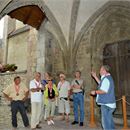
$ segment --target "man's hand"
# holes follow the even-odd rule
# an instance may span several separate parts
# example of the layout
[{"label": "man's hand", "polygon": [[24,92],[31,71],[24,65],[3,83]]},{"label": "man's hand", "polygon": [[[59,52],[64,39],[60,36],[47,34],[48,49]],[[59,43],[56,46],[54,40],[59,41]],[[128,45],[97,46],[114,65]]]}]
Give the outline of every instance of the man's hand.
[{"label": "man's hand", "polygon": [[92,71],[91,74],[94,79],[95,79],[98,84],[100,83],[100,79],[97,77],[96,72]]},{"label": "man's hand", "polygon": [[38,92],[42,90],[42,88],[33,88],[32,87],[31,92]]},{"label": "man's hand", "polygon": [[97,77],[96,72],[92,71],[91,73],[92,77],[95,77],[93,78]]},{"label": "man's hand", "polygon": [[79,85],[74,85],[74,88],[79,89],[82,87]]},{"label": "man's hand", "polygon": [[36,89],[38,92],[42,90],[42,88],[36,88]]},{"label": "man's hand", "polygon": [[24,102],[27,98],[25,97],[21,100]]},{"label": "man's hand", "polygon": [[77,88],[75,89],[80,89],[82,87],[79,85],[74,85],[70,87],[72,88],[70,89]]},{"label": "man's hand", "polygon": [[93,92],[92,90],[90,94],[94,96],[96,95],[96,91],[94,89]]},{"label": "man's hand", "polygon": [[12,102],[10,101],[14,100],[10,97],[8,97],[8,101]]}]

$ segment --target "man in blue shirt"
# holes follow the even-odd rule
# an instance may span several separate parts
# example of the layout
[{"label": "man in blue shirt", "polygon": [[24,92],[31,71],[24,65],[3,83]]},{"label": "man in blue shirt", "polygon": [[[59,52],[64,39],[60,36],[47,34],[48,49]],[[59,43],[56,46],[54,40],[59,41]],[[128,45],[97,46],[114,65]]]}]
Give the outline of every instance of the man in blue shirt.
[{"label": "man in blue shirt", "polygon": [[93,72],[91,73],[93,78],[95,79],[98,84],[98,90],[95,90],[91,91],[91,95],[95,95],[97,94],[96,100],[97,104],[101,106],[101,116],[102,126],[104,130],[110,130],[115,129],[115,127],[113,119],[113,115],[112,115],[115,110],[116,106],[115,95],[114,88],[115,88],[113,80],[111,74],[109,73],[110,69],[111,68],[107,65],[103,65],[100,70],[101,80],[99,80],[95,72]]}]

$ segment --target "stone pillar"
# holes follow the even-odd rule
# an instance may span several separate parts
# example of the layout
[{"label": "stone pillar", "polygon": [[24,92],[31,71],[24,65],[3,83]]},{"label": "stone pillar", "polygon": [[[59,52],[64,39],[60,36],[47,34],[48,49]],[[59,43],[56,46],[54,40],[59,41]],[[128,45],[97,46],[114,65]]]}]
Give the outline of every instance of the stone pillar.
[{"label": "stone pillar", "polygon": [[40,35],[40,39],[38,39],[37,50],[37,65],[36,70],[39,72],[43,73],[45,70],[45,34],[38,34]]},{"label": "stone pillar", "polygon": [[37,58],[36,54],[37,52],[37,30],[31,27],[30,28],[28,39],[28,42],[27,47],[28,53],[27,60],[28,58],[27,63],[27,71],[28,69],[27,76],[29,82],[32,78],[33,79],[35,71],[36,71],[36,68],[37,64],[36,66]]},{"label": "stone pillar", "polygon": [[4,21],[4,25],[3,38],[3,48],[4,52],[3,57],[3,64],[7,64],[8,48],[8,44],[7,40],[8,34],[8,16],[5,16]]},{"label": "stone pillar", "polygon": [[37,51],[37,64],[36,71],[41,72],[42,76],[45,71],[45,47],[46,35],[44,25],[44,23],[43,23],[40,28],[38,32],[38,36]]}]

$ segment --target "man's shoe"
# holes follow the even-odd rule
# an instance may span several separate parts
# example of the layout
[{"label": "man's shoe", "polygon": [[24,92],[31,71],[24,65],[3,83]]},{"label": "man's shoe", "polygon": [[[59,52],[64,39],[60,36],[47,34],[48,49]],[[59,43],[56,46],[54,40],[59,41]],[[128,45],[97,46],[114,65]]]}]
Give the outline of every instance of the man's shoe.
[{"label": "man's shoe", "polygon": [[36,126],[37,129],[41,129],[42,127],[39,125]]},{"label": "man's shoe", "polygon": [[18,127],[13,127],[12,130],[16,130],[17,128]]},{"label": "man's shoe", "polygon": [[51,125],[51,121],[47,121],[47,124],[50,125]]},{"label": "man's shoe", "polygon": [[53,124],[55,124],[53,120],[50,120],[51,124],[55,125]]},{"label": "man's shoe", "polygon": [[83,122],[80,122],[79,126],[83,126]]},{"label": "man's shoe", "polygon": [[77,121],[73,121],[71,124],[74,125],[79,123]]},{"label": "man's shoe", "polygon": [[30,125],[24,127],[29,128],[30,128]]}]

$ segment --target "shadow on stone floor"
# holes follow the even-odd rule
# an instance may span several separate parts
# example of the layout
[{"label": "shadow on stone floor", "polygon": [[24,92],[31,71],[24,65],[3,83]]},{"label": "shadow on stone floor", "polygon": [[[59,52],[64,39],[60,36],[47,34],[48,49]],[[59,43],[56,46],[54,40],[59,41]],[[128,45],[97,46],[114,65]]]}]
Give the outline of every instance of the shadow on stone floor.
[{"label": "shadow on stone floor", "polygon": [[[41,124],[42,128],[41,130],[91,130],[89,129],[94,130],[99,129],[101,130],[102,129],[99,121],[97,124],[97,127],[95,128],[90,128],[89,126],[89,122],[88,120],[84,122],[84,126],[82,127],[81,127],[78,125],[76,125],[72,126],[71,123],[73,121],[73,117],[72,115],[69,123],[67,123],[64,121],[59,121],[59,119],[57,115],[55,118],[55,125],[49,126],[48,126],[46,121],[43,120]],[[0,130],[12,130],[11,122],[11,118],[10,107],[8,106],[0,106]],[[17,116],[18,118],[18,126],[17,130],[30,130],[28,129],[23,127],[23,123],[20,115],[19,112]],[[122,126],[123,123],[122,123],[118,124],[119,121],[116,118],[116,129],[121,129],[123,128],[123,124]],[[29,119],[30,121],[30,114],[28,114]]]}]

